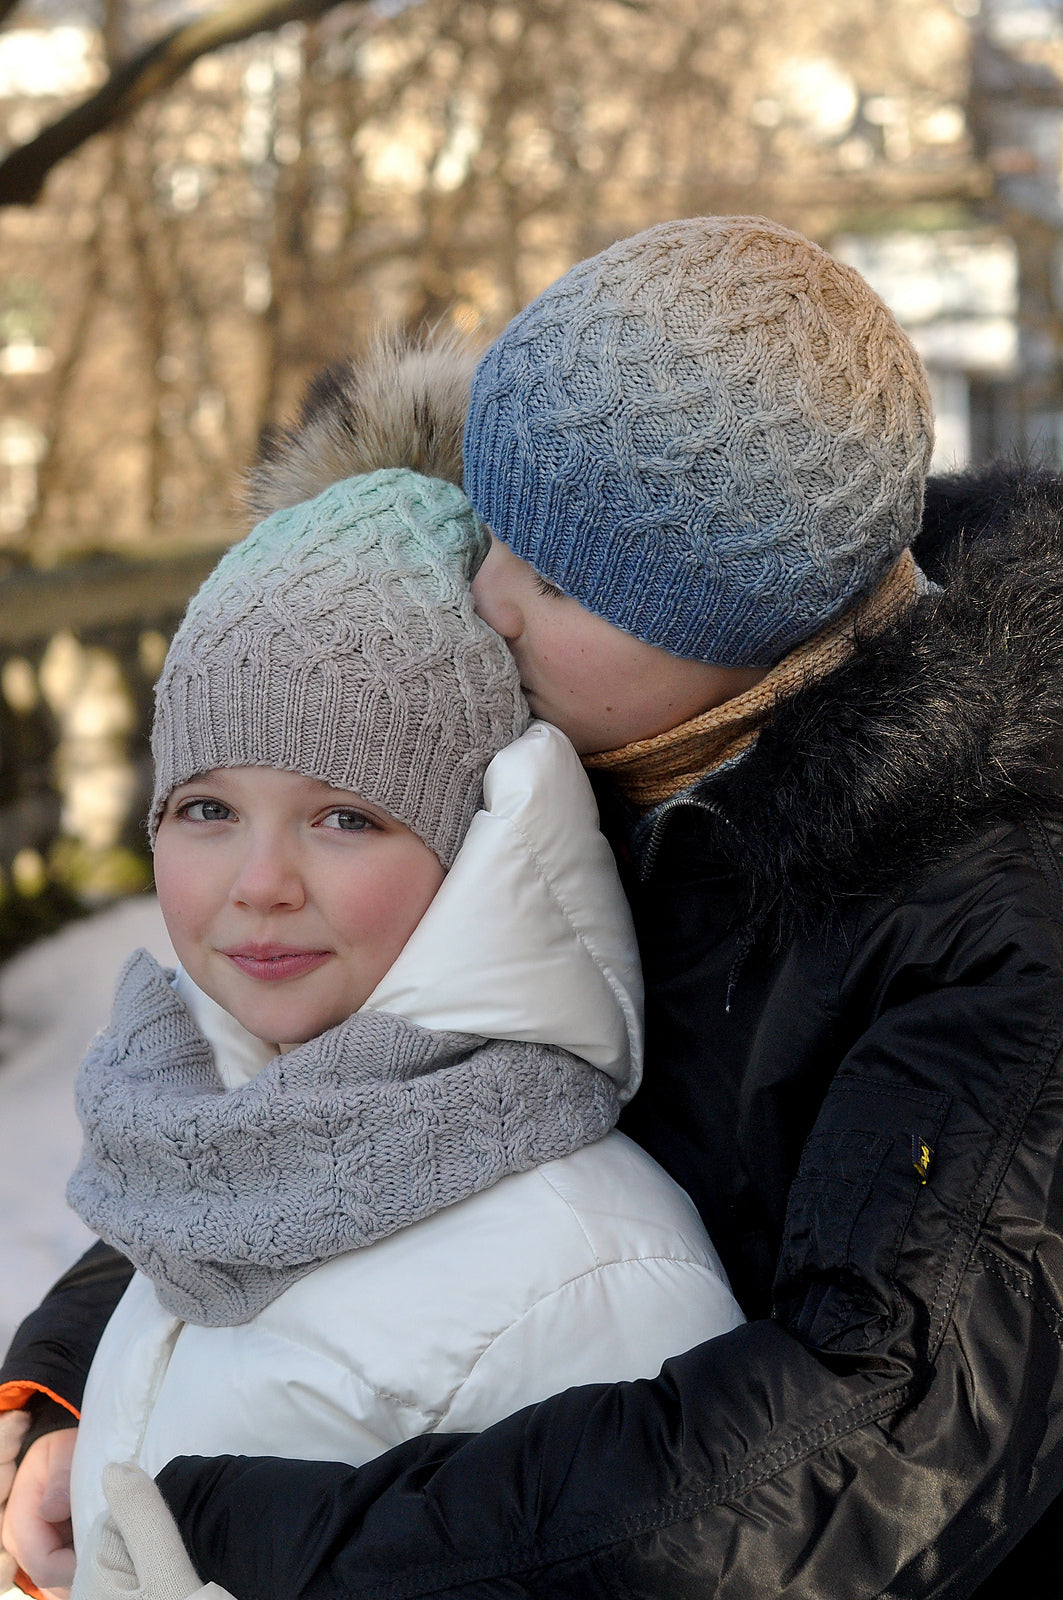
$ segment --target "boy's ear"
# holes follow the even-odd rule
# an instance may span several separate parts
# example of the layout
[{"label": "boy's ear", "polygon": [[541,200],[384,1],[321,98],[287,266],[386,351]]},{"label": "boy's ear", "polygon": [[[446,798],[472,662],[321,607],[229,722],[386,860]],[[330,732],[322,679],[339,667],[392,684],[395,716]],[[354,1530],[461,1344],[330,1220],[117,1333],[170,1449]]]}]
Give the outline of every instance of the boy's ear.
[{"label": "boy's ear", "polygon": [[259,457],[246,479],[243,499],[252,525],[280,509],[300,504],[347,477],[391,467],[403,468],[463,485],[462,443],[472,377],[479,356],[474,346],[459,332],[434,330],[417,339],[395,333],[378,335],[364,357],[332,363],[313,378],[294,426],[266,431],[260,442]]}]

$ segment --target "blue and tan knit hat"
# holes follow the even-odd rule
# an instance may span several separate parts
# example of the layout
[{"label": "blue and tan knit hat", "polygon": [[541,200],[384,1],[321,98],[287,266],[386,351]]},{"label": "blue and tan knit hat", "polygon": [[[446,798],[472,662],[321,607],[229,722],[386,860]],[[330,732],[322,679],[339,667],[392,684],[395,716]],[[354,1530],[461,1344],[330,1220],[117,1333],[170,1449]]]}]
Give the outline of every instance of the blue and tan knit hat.
[{"label": "blue and tan knit hat", "polygon": [[523,732],[529,719],[515,664],[505,644],[474,612],[469,584],[489,545],[488,535],[458,486],[402,469],[389,469],[336,482],[310,501],[277,511],[225,555],[190,603],[168,653],[157,685],[152,742],[156,778],[148,828],[153,838],[173,788],[208,771],[226,767],[269,766],[304,774],[361,796],[413,830],[449,868],[482,801],[482,778],[491,758]]},{"label": "blue and tan knit hat", "polygon": [[874,589],[912,540],[919,526],[933,434],[930,396],[921,362],[889,310],[858,274],[797,233],[758,217],[711,217],[672,221],[622,241],[569,271],[518,315],[484,356],[475,375],[464,443],[466,491],[495,534],[546,578],[614,625],[675,654],[726,666],[771,665]]}]

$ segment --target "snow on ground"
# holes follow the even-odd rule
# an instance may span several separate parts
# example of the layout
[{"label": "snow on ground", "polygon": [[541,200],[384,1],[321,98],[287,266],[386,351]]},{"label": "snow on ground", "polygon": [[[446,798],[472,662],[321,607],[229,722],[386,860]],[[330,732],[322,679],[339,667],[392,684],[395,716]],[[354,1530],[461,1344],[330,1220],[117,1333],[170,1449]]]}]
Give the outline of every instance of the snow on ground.
[{"label": "snow on ground", "polygon": [[14,957],[0,969],[0,1354],[4,1351],[17,1324],[59,1274],[92,1242],[92,1237],[64,1202],[64,1188],[78,1156],[80,1135],[73,1104],[73,1082],[84,1047],[109,1014],[115,978],[127,955],[139,945],[148,948],[163,964],[173,964],[173,954],[154,896],[132,898],[74,924]]}]

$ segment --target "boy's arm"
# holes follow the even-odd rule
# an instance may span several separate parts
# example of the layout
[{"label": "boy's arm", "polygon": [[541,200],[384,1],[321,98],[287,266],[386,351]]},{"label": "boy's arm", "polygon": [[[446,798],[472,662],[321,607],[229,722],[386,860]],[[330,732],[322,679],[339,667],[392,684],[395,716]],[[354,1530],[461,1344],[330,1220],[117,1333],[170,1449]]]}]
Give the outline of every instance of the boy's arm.
[{"label": "boy's arm", "polygon": [[129,1260],[103,1243],[96,1243],[57,1281],[36,1310],[21,1323],[0,1369],[0,1410],[28,1409],[32,1416],[31,1430],[23,1444],[23,1451],[40,1435],[59,1427],[69,1427],[78,1414],[88,1371],[102,1332],[134,1272]]},{"label": "boy's arm", "polygon": [[[959,1346],[919,1397],[902,1363],[838,1374],[772,1323],[761,1321],[676,1359],[652,1383],[571,1390],[476,1436],[415,1439],[356,1471],[338,1465],[244,1458],[180,1459],[164,1469],[158,1480],[201,1576],[226,1586],[240,1599],[448,1596],[658,1600],[661,1595],[746,1600],[772,1594],[814,1600],[836,1592],[840,1572],[848,1595],[967,1595],[1045,1506],[1050,1466],[1058,1470],[1058,1424],[1042,1457],[1028,1444],[1009,1465],[1006,1443],[1016,1425],[1032,1438],[1034,1427],[1029,1364],[1009,1341],[997,1350],[996,1382],[985,1385],[985,1362],[971,1379]],[[1033,1498],[1023,1503],[1022,1480],[1028,1475]]]},{"label": "boy's arm", "polygon": [[[905,952],[888,989],[892,1002],[850,1053],[827,1093],[793,1189],[778,1273],[776,1320],[752,1323],[670,1361],[655,1381],[571,1389],[475,1436],[414,1439],[362,1468],[261,1459],[176,1460],[158,1478],[199,1571],[243,1600],[440,1596],[616,1597],[821,1600],[822,1595],[969,1596],[1063,1488],[1063,1187],[1056,1176],[1063,1123],[1063,969],[1057,932],[1028,932],[989,885],[984,906],[960,928],[948,900],[902,909],[868,946],[876,972],[888,950]],[[949,982],[937,983],[923,954],[944,949]]]},{"label": "boy's arm", "polygon": [[[43,1436],[76,1426],[88,1370],[103,1330],[134,1269],[126,1259],[103,1244],[96,1244],[56,1282],[39,1307],[22,1322],[0,1369],[0,1510],[4,1539],[26,1564],[37,1553],[41,1535],[48,1550],[69,1537],[44,1526],[69,1516],[68,1508],[56,1519],[50,1508],[50,1496],[66,1473],[62,1470],[54,1483],[41,1461],[69,1461],[69,1449],[48,1455],[51,1444],[38,1444]],[[14,1564],[11,1555],[0,1549],[0,1584],[10,1583]],[[19,1489],[14,1489],[15,1469],[35,1444],[37,1448],[18,1476]]]}]

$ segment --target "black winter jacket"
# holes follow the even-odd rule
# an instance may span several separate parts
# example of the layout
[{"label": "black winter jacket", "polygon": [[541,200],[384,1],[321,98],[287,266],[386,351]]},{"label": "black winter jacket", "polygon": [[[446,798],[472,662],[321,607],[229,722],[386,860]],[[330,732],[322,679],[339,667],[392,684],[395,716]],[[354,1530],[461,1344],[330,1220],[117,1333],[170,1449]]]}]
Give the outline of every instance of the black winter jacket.
[{"label": "black winter jacket", "polygon": [[[1063,1489],[1063,860],[1060,717],[1063,706],[1063,487],[999,473],[934,486],[922,556],[935,577],[961,526],[983,536],[953,557],[946,588],[779,709],[750,754],[640,822],[607,805],[635,909],[647,979],[647,1078],[626,1125],[694,1195],[751,1322],[669,1362],[657,1380],[568,1391],[473,1437],[415,1439],[362,1468],[231,1458],[175,1461],[159,1477],[201,1573],[245,1600],[431,1596],[763,1600],[994,1596],[1022,1581],[1045,1593],[1020,1541],[1027,1530],[1061,1575],[1054,1499]],[[24,1377],[41,1350],[31,1339],[15,1350],[0,1378]]]}]

